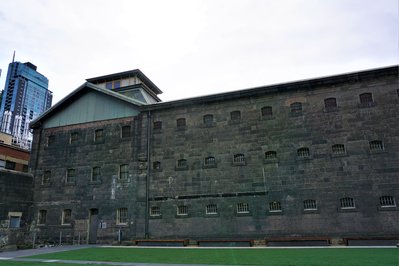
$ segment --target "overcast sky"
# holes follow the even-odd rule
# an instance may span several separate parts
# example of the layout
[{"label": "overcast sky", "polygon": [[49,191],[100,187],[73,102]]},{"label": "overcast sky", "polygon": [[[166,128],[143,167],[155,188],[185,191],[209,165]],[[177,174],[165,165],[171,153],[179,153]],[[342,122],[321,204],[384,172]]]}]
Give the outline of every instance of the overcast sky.
[{"label": "overcast sky", "polygon": [[6,73],[14,50],[16,50],[16,61],[25,62],[30,61],[38,67],[38,71],[48,77],[50,84],[49,88],[54,94],[53,104],[81,85],[88,78],[139,68],[164,92],[159,98],[165,101],[247,88],[398,64],[399,60],[398,37],[398,0],[295,0],[180,0],[141,1],[125,0],[0,0],[0,67],[3,71],[0,80],[0,88],[4,88]]}]

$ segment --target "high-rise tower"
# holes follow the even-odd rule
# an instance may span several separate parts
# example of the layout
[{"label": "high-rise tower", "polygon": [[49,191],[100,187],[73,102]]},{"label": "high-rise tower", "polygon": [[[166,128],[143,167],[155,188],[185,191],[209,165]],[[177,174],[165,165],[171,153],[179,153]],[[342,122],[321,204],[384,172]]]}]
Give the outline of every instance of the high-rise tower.
[{"label": "high-rise tower", "polygon": [[29,130],[29,122],[51,107],[52,101],[52,92],[48,90],[48,79],[43,75],[37,72],[37,67],[29,62],[24,63],[14,62],[14,58],[13,62],[9,64],[4,91],[1,103],[0,114],[0,130],[13,135],[13,143],[29,150],[32,136]]}]

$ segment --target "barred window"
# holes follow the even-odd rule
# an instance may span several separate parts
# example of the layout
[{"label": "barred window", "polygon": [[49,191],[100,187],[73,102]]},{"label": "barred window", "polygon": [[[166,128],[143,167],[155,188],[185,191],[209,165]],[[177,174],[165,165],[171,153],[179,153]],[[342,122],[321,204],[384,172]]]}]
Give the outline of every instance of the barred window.
[{"label": "barred window", "polygon": [[123,224],[127,224],[128,218],[128,209],[126,208],[118,208],[117,211],[116,223],[120,225]]},{"label": "barred window", "polygon": [[51,135],[47,137],[47,146],[50,146],[54,144],[55,142],[55,136],[53,135]]},{"label": "barred window", "polygon": [[396,205],[395,200],[393,196],[381,196],[380,199],[380,206],[383,207],[395,207]]},{"label": "barred window", "polygon": [[297,152],[297,156],[300,158],[309,158],[310,156],[310,152],[309,148],[305,147],[298,149]]},{"label": "barred window", "polygon": [[181,205],[177,207],[177,215],[188,215],[188,206],[184,205]]},{"label": "barred window", "polygon": [[126,164],[122,164],[124,165],[120,165],[119,174],[119,179],[124,179],[124,180],[128,179],[129,174],[128,165]]},{"label": "barred window", "polygon": [[336,98],[328,98],[324,100],[324,104],[326,109],[333,108],[337,107]]},{"label": "barred window", "polygon": [[269,212],[280,212],[282,211],[281,204],[279,201],[272,201],[274,202],[270,202],[269,205]]},{"label": "barred window", "polygon": [[231,117],[231,120],[234,121],[239,121],[241,118],[241,112],[237,110],[238,111],[233,111],[230,113]]},{"label": "barred window", "polygon": [[214,119],[212,114],[206,114],[208,115],[204,115],[203,118],[203,123],[206,125],[210,125],[212,124]]},{"label": "barred window", "polygon": [[236,163],[244,163],[245,161],[245,155],[243,154],[235,154],[233,157],[233,162]]},{"label": "barred window", "polygon": [[359,95],[361,105],[362,104],[369,104],[373,102],[373,100],[372,93],[364,93]]},{"label": "barred window", "polygon": [[179,168],[183,168],[187,167],[187,160],[185,159],[179,159],[177,163],[177,167]]},{"label": "barred window", "polygon": [[206,206],[206,214],[216,214],[218,213],[218,209],[216,204],[209,204],[207,205]]},{"label": "barred window", "polygon": [[305,200],[303,203],[304,207],[304,210],[317,210],[317,204],[316,200],[311,199],[307,199],[309,200]]},{"label": "barred window", "polygon": [[298,102],[294,102],[296,103],[292,103],[290,106],[291,113],[301,113],[302,111],[302,103]]},{"label": "barred window", "polygon": [[75,169],[67,169],[66,174],[66,183],[71,183],[75,182]]},{"label": "barred window", "polygon": [[103,129],[97,129],[96,131],[95,129],[94,140],[94,141],[99,142],[103,141]]},{"label": "barred window", "polygon": [[237,207],[237,213],[249,213],[249,207],[248,203],[238,203],[236,207]]},{"label": "barred window", "polygon": [[161,214],[161,212],[160,207],[156,206],[152,206],[150,209],[150,216],[160,216]]},{"label": "barred window", "polygon": [[160,170],[161,168],[161,162],[157,161],[154,161],[153,164],[153,169],[156,170]]},{"label": "barred window", "polygon": [[77,132],[72,132],[70,135],[70,144],[76,143],[79,139],[79,133]]},{"label": "barred window", "polygon": [[383,142],[380,140],[374,140],[369,142],[369,147],[371,151],[380,151],[384,150]]},{"label": "barred window", "polygon": [[273,115],[272,107],[270,106],[266,106],[262,108],[261,109],[261,113],[262,117],[269,117]]},{"label": "barred window", "polygon": [[177,128],[184,128],[186,125],[186,119],[184,118],[180,118],[176,120],[177,126]]},{"label": "barred window", "polygon": [[206,166],[215,165],[216,163],[215,157],[209,156],[210,157],[206,157],[204,161],[204,165]]},{"label": "barred window", "polygon": [[349,197],[344,197],[346,198],[341,198],[340,201],[340,205],[341,209],[351,209],[355,208],[355,203],[353,198]]},{"label": "barred window", "polygon": [[122,126],[121,129],[121,138],[129,138],[131,135],[131,126],[129,125],[125,125],[127,126]]},{"label": "barred window", "polygon": [[93,166],[92,171],[91,181],[96,182],[94,181],[99,181],[101,177],[101,168],[99,167],[94,167]]},{"label": "barred window", "polygon": [[265,154],[265,159],[268,160],[276,159],[277,157],[277,152],[275,151],[266,151]]},{"label": "barred window", "polygon": [[47,210],[39,210],[38,217],[38,219],[37,223],[41,225],[42,225],[46,224],[47,214]]},{"label": "barred window", "polygon": [[51,171],[47,170],[46,172],[45,170],[42,178],[42,184],[50,184],[51,180]]},{"label": "barred window", "polygon": [[333,145],[332,146],[332,153],[335,155],[341,155],[346,153],[345,148],[346,147],[342,144],[335,144]]},{"label": "barred window", "polygon": [[67,225],[71,224],[71,213],[72,213],[71,209],[64,209],[62,213],[62,223],[63,225]]},{"label": "barred window", "polygon": [[153,124],[153,129],[156,130],[161,130],[162,128],[162,121],[155,121]]}]

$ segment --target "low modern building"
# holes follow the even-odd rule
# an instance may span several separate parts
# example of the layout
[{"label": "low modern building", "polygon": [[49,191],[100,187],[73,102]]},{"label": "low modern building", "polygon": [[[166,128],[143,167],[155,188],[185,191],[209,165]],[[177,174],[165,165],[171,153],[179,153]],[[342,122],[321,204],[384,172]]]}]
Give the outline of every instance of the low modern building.
[{"label": "low modern building", "polygon": [[134,70],[90,79],[30,124],[34,134],[30,165],[34,179],[34,203],[35,223],[38,239],[42,241],[56,241],[61,234],[67,242],[78,239],[92,243],[109,243],[116,240],[161,239],[189,239],[193,241],[254,240],[270,244],[287,241],[327,241],[336,244],[367,240],[382,241],[397,241],[399,236],[399,215],[397,203],[399,196],[399,115],[398,65],[350,73],[168,102],[161,102],[158,96],[161,92],[140,70]]}]

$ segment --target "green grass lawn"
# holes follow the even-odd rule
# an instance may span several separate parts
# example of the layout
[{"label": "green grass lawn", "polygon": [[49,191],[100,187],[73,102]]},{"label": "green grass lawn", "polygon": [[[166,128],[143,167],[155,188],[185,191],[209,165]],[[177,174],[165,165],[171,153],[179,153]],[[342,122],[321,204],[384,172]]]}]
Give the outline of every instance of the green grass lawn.
[{"label": "green grass lawn", "polygon": [[60,266],[87,266],[87,264],[71,264],[65,263],[67,264],[61,263],[63,264],[58,263],[54,263],[42,262],[44,263],[38,262],[25,262],[9,261],[5,261],[1,260],[0,262],[0,266],[46,266],[55,266],[53,265]]},{"label": "green grass lawn", "polygon": [[106,261],[146,263],[196,264],[248,265],[293,266],[399,266],[399,248],[336,248],[292,249],[217,249],[183,248],[101,248],[99,247],[39,255],[30,257],[31,258],[72,260]]}]

